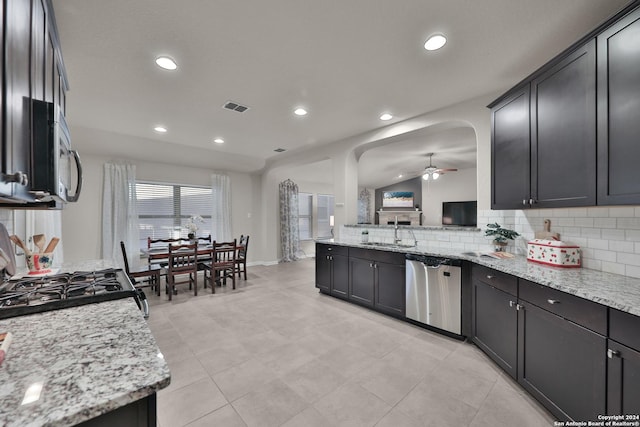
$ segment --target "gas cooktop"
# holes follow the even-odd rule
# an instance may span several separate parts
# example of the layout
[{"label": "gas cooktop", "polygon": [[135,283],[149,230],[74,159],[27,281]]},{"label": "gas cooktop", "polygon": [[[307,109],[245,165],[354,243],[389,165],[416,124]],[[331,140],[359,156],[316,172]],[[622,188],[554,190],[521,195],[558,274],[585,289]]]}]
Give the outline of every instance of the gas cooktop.
[{"label": "gas cooktop", "polygon": [[0,319],[22,315],[29,314],[124,298],[134,297],[140,307],[140,298],[136,289],[121,269],[104,269],[106,270],[64,273],[41,277],[25,277],[20,279],[7,281],[0,285]]}]

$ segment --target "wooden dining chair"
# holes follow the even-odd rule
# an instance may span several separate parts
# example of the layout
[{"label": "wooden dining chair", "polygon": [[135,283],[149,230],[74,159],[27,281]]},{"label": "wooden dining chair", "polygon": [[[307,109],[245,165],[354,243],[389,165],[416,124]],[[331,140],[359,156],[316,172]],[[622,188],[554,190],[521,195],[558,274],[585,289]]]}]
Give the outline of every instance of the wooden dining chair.
[{"label": "wooden dining chair", "polygon": [[[168,245],[167,290],[170,301],[175,291],[175,286],[179,284],[189,283],[189,289],[194,289],[194,295],[197,295],[198,253],[197,248],[197,244],[186,244],[182,245]],[[181,281],[177,281],[176,276],[188,275],[188,278]]]},{"label": "wooden dining chair", "polygon": [[212,293],[215,293],[216,282],[222,285],[226,285],[227,279],[231,279],[233,288],[236,289],[235,272],[237,245],[237,240],[227,242],[219,242],[213,241],[211,251],[211,260],[201,264],[201,268],[204,272],[205,287],[209,284],[212,289]]},{"label": "wooden dining chair", "polygon": [[235,264],[236,266],[236,272],[239,279],[243,273],[244,277],[245,282],[247,279],[246,263],[247,259],[247,253],[249,241],[249,235],[245,236],[241,235],[239,241]]},{"label": "wooden dining chair", "polygon": [[[154,265],[150,264],[146,266],[133,270],[130,268],[125,245],[121,240],[120,244],[124,262],[125,272],[135,287],[139,288],[148,286],[153,289],[155,287],[157,295],[160,296],[161,265]],[[141,281],[135,280],[137,279],[141,279]]]},{"label": "wooden dining chair", "polygon": [[[151,265],[159,265],[166,268],[168,265],[168,261],[167,246],[174,246],[189,243],[180,238],[153,239],[149,236],[147,239],[147,245],[148,263]],[[154,250],[158,250],[159,252],[154,253]]]}]

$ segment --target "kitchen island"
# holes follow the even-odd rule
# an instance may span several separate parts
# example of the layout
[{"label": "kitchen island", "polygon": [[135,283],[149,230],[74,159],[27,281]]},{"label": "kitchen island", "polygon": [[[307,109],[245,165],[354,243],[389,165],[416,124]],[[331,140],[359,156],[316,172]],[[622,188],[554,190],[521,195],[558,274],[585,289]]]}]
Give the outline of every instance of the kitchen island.
[{"label": "kitchen island", "polygon": [[[170,384],[170,371],[135,301],[131,297],[0,320],[0,331],[12,331],[13,340],[0,370],[0,418],[2,426],[69,426],[86,422],[90,425],[108,420],[111,425],[124,425],[119,417],[135,417],[134,426],[142,419],[142,423],[155,425],[155,393]],[[92,262],[74,266],[64,265],[62,270],[70,271],[86,267],[112,267],[109,262]]]}]

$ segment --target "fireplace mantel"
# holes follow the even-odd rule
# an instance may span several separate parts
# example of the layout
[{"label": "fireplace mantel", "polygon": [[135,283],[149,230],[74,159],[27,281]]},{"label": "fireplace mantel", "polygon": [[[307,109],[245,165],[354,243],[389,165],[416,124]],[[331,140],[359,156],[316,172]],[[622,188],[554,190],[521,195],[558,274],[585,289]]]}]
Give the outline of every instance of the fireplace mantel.
[{"label": "fireplace mantel", "polygon": [[402,225],[408,225],[417,226],[422,224],[422,211],[414,211],[404,210],[400,211],[386,210],[381,210],[376,212],[378,215],[378,224],[383,225],[394,224],[397,216],[398,223]]}]

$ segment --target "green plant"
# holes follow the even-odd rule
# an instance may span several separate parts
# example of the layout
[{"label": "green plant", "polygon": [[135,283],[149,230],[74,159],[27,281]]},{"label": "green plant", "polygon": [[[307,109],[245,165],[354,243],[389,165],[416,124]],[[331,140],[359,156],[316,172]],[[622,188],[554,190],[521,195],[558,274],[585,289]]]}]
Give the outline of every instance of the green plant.
[{"label": "green plant", "polygon": [[487,224],[487,228],[485,231],[485,236],[493,237],[495,243],[505,243],[509,240],[513,240],[520,235],[520,234],[513,230],[502,228],[497,222],[492,224]]}]

